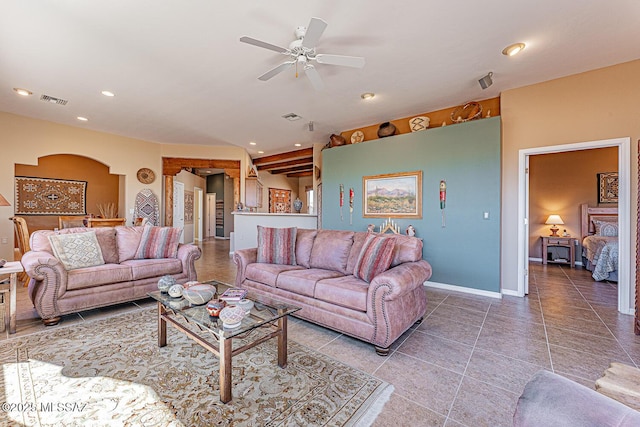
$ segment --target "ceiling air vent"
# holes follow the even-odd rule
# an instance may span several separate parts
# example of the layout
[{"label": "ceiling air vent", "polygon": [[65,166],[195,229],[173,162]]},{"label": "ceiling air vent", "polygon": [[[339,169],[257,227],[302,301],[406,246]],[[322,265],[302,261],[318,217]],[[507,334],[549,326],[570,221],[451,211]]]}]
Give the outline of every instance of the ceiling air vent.
[{"label": "ceiling air vent", "polygon": [[294,113],[289,113],[282,116],[282,117],[290,121],[295,121],[301,119],[302,117]]},{"label": "ceiling air vent", "polygon": [[42,96],[41,94],[40,100],[59,105],[66,105],[68,102],[68,100],[57,98],[47,95],[43,94]]}]

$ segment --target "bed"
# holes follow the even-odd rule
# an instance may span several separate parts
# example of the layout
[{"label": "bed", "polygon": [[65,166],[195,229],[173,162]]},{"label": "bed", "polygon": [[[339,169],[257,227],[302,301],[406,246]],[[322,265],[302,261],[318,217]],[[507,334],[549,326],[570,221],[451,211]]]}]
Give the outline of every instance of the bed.
[{"label": "bed", "polygon": [[586,204],[581,204],[581,224],[582,252],[583,266],[588,270],[592,272],[592,277],[597,281],[618,281],[618,211],[617,207],[612,208],[590,207]]}]

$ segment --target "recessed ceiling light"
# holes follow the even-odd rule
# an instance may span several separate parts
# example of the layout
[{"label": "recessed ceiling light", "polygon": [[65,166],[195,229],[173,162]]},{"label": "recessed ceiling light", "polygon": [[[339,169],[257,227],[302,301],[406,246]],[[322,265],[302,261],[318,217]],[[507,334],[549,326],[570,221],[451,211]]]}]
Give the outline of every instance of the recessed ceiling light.
[{"label": "recessed ceiling light", "polygon": [[13,88],[14,91],[18,94],[22,96],[28,96],[32,95],[32,92],[25,89],[19,88]]},{"label": "recessed ceiling light", "polygon": [[258,154],[264,154],[264,151],[260,150],[259,149]]},{"label": "recessed ceiling light", "polygon": [[297,143],[295,143],[294,146],[299,147],[303,144]]},{"label": "recessed ceiling light", "polygon": [[373,93],[364,93],[360,95],[363,100],[370,100],[375,97],[375,94]]},{"label": "recessed ceiling light", "polygon": [[101,91],[101,95],[102,94],[105,96],[109,97],[113,97],[116,95],[113,92],[105,90]]},{"label": "recessed ceiling light", "polygon": [[80,116],[79,117],[78,115],[77,120],[82,121],[86,121],[84,122],[88,121],[88,118]]},{"label": "recessed ceiling light", "polygon": [[253,142],[249,142],[249,144],[253,146],[257,145],[257,143],[252,141]]},{"label": "recessed ceiling light", "polygon": [[513,56],[517,54],[523,50],[526,46],[524,43],[516,43],[511,45],[510,45],[505,48],[502,50],[502,54],[508,56]]}]

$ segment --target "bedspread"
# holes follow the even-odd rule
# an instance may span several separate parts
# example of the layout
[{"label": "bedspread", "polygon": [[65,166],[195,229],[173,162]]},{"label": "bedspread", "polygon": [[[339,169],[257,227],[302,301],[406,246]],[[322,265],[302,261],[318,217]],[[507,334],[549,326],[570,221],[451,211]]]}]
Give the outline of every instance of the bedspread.
[{"label": "bedspread", "polygon": [[589,236],[584,238],[582,243],[583,247],[583,256],[588,259],[593,266],[592,277],[597,281],[606,280],[611,272],[618,270],[618,237]]}]

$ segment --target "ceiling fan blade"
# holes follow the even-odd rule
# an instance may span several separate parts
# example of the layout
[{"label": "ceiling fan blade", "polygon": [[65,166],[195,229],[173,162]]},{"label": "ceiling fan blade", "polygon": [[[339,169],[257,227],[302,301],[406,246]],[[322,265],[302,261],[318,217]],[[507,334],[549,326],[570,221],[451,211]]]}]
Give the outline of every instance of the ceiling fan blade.
[{"label": "ceiling fan blade", "polygon": [[357,68],[363,68],[365,64],[365,59],[362,57],[345,56],[339,55],[322,54],[318,54],[314,57],[318,63],[325,64],[345,66]]},{"label": "ceiling fan blade", "polygon": [[270,79],[276,75],[282,72],[295,64],[295,61],[287,61],[258,77],[259,80],[266,81]]},{"label": "ceiling fan blade", "polygon": [[249,44],[267,49],[275,51],[279,53],[287,54],[290,52],[288,49],[278,46],[265,42],[250,37],[244,36],[240,38],[240,41]]},{"label": "ceiling fan blade", "polygon": [[311,65],[307,65],[305,68],[305,72],[307,76],[315,90],[319,91],[324,89],[324,85],[322,80],[319,74],[315,68]]},{"label": "ceiling fan blade", "polygon": [[328,24],[324,21],[322,19],[313,17],[310,21],[303,39],[302,46],[303,47],[311,49],[315,48],[320,38]]}]

